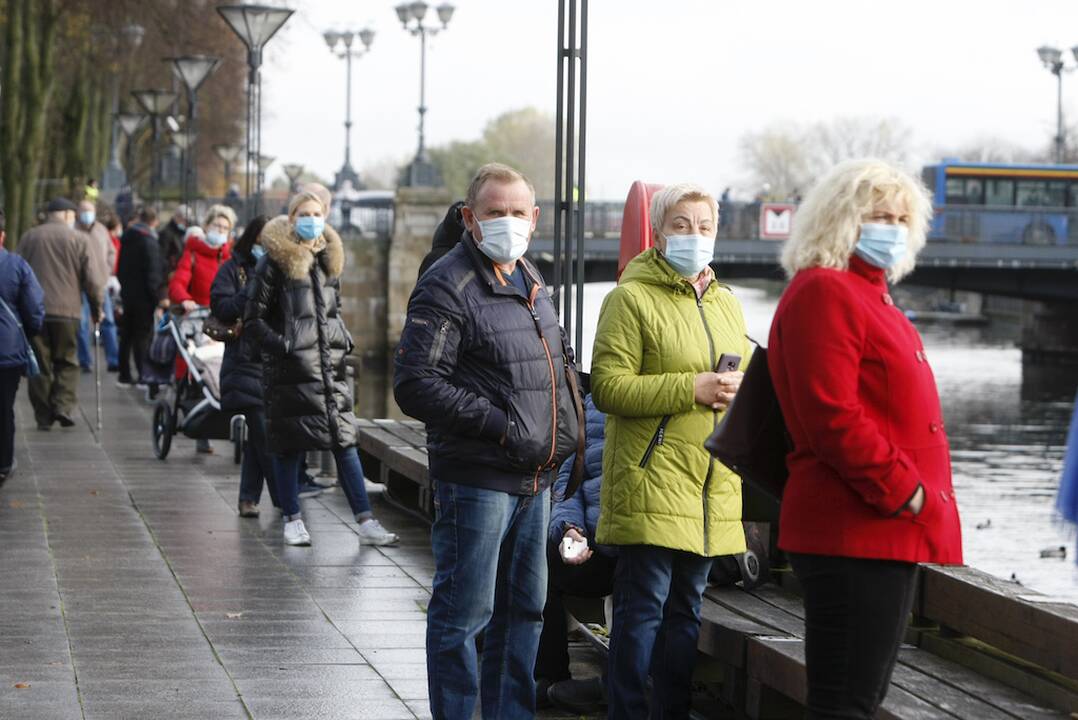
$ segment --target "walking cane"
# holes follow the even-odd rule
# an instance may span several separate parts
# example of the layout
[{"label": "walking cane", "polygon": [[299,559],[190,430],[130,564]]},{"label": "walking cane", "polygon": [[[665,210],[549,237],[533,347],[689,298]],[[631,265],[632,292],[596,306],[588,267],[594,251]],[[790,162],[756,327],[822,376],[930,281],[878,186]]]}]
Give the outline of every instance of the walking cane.
[{"label": "walking cane", "polygon": [[98,438],[100,444],[100,435],[102,428],[101,382],[100,372],[101,358],[100,347],[101,343],[100,322],[94,323],[94,338],[95,354],[93,364],[94,368],[95,380],[96,418],[96,426]]}]

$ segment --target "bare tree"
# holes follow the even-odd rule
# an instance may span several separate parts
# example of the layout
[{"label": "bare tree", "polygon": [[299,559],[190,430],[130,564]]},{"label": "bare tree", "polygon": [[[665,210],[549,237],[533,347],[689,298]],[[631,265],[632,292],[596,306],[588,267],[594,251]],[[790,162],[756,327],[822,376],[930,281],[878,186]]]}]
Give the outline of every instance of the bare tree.
[{"label": "bare tree", "polygon": [[931,155],[936,161],[945,158],[956,158],[966,162],[991,163],[1020,163],[1035,162],[1039,160],[1037,153],[1012,141],[997,137],[986,136],[979,138],[955,148],[937,148]]},{"label": "bare tree", "polygon": [[764,194],[777,198],[791,197],[794,191],[804,187],[810,178],[804,133],[795,126],[776,125],[757,132],[746,133],[739,141],[739,156],[750,177],[750,182]]},{"label": "bare tree", "polygon": [[839,117],[827,122],[817,123],[806,132],[806,141],[810,172],[813,177],[818,177],[835,165],[849,159],[873,157],[901,164],[906,162],[910,154],[912,143],[912,130],[895,118],[851,117]]}]

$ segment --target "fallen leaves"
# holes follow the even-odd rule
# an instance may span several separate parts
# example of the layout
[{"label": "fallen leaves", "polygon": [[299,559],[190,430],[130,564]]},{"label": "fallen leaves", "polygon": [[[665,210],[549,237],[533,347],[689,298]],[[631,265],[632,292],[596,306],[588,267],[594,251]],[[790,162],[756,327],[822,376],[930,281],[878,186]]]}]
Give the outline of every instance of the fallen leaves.
[{"label": "fallen leaves", "polygon": [[27,682],[18,682],[14,684],[14,689],[28,689],[32,686]]},{"label": "fallen leaves", "polygon": [[239,619],[243,617],[244,612],[230,612],[226,614],[226,619]]}]

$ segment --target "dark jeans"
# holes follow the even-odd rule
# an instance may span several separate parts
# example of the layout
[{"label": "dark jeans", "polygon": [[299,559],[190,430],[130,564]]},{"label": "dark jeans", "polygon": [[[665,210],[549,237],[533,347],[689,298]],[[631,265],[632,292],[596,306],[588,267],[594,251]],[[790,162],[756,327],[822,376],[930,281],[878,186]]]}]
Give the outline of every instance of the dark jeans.
[{"label": "dark jeans", "polygon": [[[364,472],[355,447],[333,449],[339,483],[345,494],[351,510],[358,520],[371,516],[371,509],[364,482]],[[298,492],[298,480],[301,464],[306,456],[304,450],[293,453],[273,456],[273,471],[277,484],[277,499],[280,504],[282,514],[286,520],[298,519],[300,515]]]},{"label": "dark jeans", "polygon": [[40,374],[28,380],[29,394],[37,423],[41,425],[50,425],[56,412],[69,416],[73,415],[77,401],[77,391],[80,373],[77,359],[76,338],[79,322],[78,318],[47,317],[40,333],[31,339],[41,370]]},{"label": "dark jeans", "polygon": [[571,678],[568,647],[568,626],[564,601],[565,595],[589,598],[601,598],[612,594],[616,559],[593,550],[593,556],[582,565],[570,565],[563,562],[556,545],[547,542],[547,552],[548,581],[546,603],[543,612],[543,625],[535,667],[535,678],[555,682]]},{"label": "dark jeans", "polygon": [[0,368],[0,474],[9,471],[14,461],[14,444],[15,426],[14,403],[22,375],[23,366],[9,368]]},{"label": "dark jeans", "polygon": [[621,546],[614,579],[614,616],[611,636],[607,685],[609,701],[608,716],[611,720],[638,720],[649,716],[646,689],[649,669],[653,685],[650,717],[654,719],[689,718],[691,681],[696,660],[702,595],[713,559],[686,552],[645,545]]},{"label": "dark jeans", "polygon": [[120,325],[120,340],[118,364],[118,380],[122,382],[134,382],[131,370],[131,355],[134,354],[135,367],[141,380],[143,373],[143,366],[146,361],[148,351],[154,328],[154,308],[140,308],[136,306],[129,309],[125,306]]},{"label": "dark jeans", "polygon": [[273,473],[273,461],[268,449],[264,409],[260,407],[252,407],[241,410],[245,418],[247,435],[243,450],[240,480],[239,501],[247,501],[257,504],[261,497],[264,480],[272,502],[274,506],[279,506],[277,485]]},{"label": "dark jeans", "polygon": [[870,719],[884,699],[912,607],[917,565],[905,562],[787,553],[795,574],[803,589],[805,613],[808,710],[806,717],[812,720],[833,719]]},{"label": "dark jeans", "polygon": [[431,712],[435,720],[471,720],[479,692],[476,638],[483,631],[481,717],[502,720],[533,718],[535,713],[535,682],[533,676],[547,582],[545,550],[550,507],[549,490],[532,498],[447,482],[435,482],[436,517],[432,530],[432,546],[435,563],[433,594],[429,603],[426,641],[428,682]]}]

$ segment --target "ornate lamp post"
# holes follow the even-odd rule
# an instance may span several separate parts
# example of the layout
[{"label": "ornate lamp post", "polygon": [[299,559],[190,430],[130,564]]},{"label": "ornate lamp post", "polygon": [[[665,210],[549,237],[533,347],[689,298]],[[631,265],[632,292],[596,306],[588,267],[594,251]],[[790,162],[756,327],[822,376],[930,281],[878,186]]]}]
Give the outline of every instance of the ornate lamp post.
[{"label": "ornate lamp post", "polygon": [[[262,52],[265,45],[294,12],[290,9],[260,5],[219,5],[217,11],[248,48],[248,76],[246,192],[248,201],[257,189],[259,204],[263,177],[259,165],[261,134],[261,90],[260,67],[262,63]],[[252,213],[261,212],[257,203]]]},{"label": "ornate lamp post", "polygon": [[188,112],[187,128],[190,134],[189,147],[182,147],[184,160],[183,165],[185,169],[182,182],[184,203],[189,204],[198,194],[197,173],[197,93],[199,88],[220,64],[219,58],[202,55],[189,55],[174,58],[170,58],[175,75],[182,81],[187,92]]},{"label": "ornate lamp post", "polygon": [[[108,190],[115,190],[120,188],[128,181],[119,159],[119,137],[122,129],[119,122],[120,110],[119,90],[120,86],[120,75],[118,71],[113,77],[112,90],[112,112],[114,119],[111,130],[110,149],[110,158],[102,179],[102,188]],[[134,53],[141,44],[145,31],[142,26],[132,23],[122,28],[121,33],[124,40],[128,59]]]},{"label": "ornate lamp post", "polygon": [[149,89],[147,90],[133,90],[132,94],[145,112],[150,117],[152,131],[151,152],[150,193],[153,203],[157,204],[159,200],[158,187],[161,172],[158,145],[160,130],[159,118],[166,113],[175,99],[175,93],[158,89]]},{"label": "ornate lamp post", "polygon": [[146,116],[135,113],[119,113],[116,118],[118,126],[124,135],[126,148],[125,153],[125,159],[127,175],[124,181],[132,184],[136,173],[134,162],[134,139],[141,128]]},{"label": "ornate lamp post", "polygon": [[218,157],[224,164],[224,174],[226,189],[231,183],[232,169],[232,165],[240,156],[243,152],[243,148],[237,145],[217,144],[212,147]]},{"label": "ornate lamp post", "polygon": [[[1062,164],[1064,157],[1064,145],[1065,141],[1063,129],[1062,94],[1062,81],[1063,73],[1072,71],[1078,68],[1074,66],[1065,67],[1062,50],[1048,46],[1042,46],[1036,50],[1042,63],[1057,79],[1057,132],[1054,140],[1056,149],[1055,158],[1057,164]],[[1078,46],[1074,46],[1071,51],[1078,62]]]},{"label": "ornate lamp post", "polygon": [[396,6],[395,11],[405,30],[420,39],[421,54],[418,147],[416,157],[408,167],[402,180],[402,186],[441,186],[443,182],[437,169],[431,162],[425,148],[425,115],[427,110],[425,99],[426,40],[428,35],[433,36],[446,28],[456,8],[452,4],[444,3],[436,8],[441,28],[424,25],[423,20],[427,13],[429,5],[425,2],[417,1]]},{"label": "ornate lamp post", "polygon": [[289,181],[289,193],[295,193],[298,191],[298,181],[304,170],[304,166],[300,164],[292,163],[281,166],[284,172]]},{"label": "ornate lamp post", "polygon": [[[344,164],[341,169],[336,175],[333,188],[337,192],[345,181],[349,181],[354,189],[362,189],[359,177],[351,165],[350,161],[351,102],[352,76],[352,60],[360,58],[368,52],[375,33],[369,29],[364,29],[356,33],[349,31],[337,31],[331,30],[324,32],[324,38],[331,52],[346,61],[346,116],[345,123],[346,135]],[[358,37],[363,46],[362,50],[353,50],[353,37]],[[339,53],[335,50],[338,42],[343,44],[344,49]]]}]

